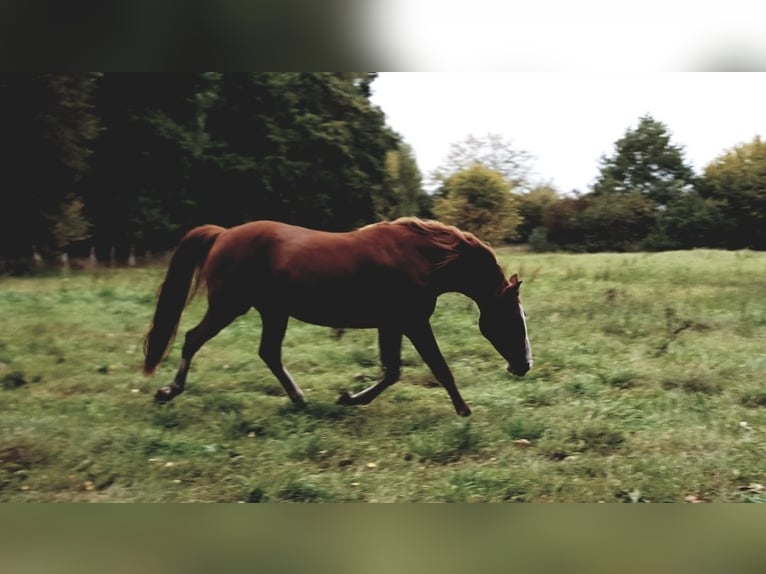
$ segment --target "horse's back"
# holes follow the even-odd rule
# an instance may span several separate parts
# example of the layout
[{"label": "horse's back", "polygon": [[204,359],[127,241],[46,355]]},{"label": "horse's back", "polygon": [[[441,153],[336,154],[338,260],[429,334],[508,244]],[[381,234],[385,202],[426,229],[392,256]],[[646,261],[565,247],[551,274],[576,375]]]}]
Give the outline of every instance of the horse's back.
[{"label": "horse's back", "polygon": [[375,225],[350,232],[325,232],[273,221],[256,221],[231,228],[222,234],[211,252],[211,260],[207,269],[208,283],[223,288],[233,284],[251,299],[251,305],[259,309],[279,308],[301,320],[324,325],[353,327],[376,326],[393,314],[402,313],[424,288],[427,265],[399,226]]},{"label": "horse's back", "polygon": [[247,223],[228,229],[219,239],[215,248],[215,255],[238,259],[264,259],[275,271],[320,269],[331,270],[346,269],[350,272],[359,272],[372,267],[399,267],[413,264],[419,255],[412,242],[408,240],[406,231],[399,227],[384,224],[372,225],[351,232],[332,232],[317,230],[270,220],[260,220]]}]

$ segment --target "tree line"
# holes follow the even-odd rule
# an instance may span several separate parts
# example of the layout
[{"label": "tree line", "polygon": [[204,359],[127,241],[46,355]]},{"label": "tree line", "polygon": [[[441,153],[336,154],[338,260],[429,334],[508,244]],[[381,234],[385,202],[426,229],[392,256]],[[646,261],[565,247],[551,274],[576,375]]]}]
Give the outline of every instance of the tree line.
[{"label": "tree line", "polygon": [[408,215],[429,215],[429,197],[423,190],[413,151],[386,123],[383,111],[369,101],[375,73],[356,72],[326,73],[171,73],[0,74],[0,109],[4,155],[5,206],[0,212],[0,257],[6,270],[24,270],[35,252],[45,259],[65,250],[79,256],[94,248],[100,259],[115,251],[121,259],[132,249],[138,251],[171,249],[186,230],[203,222],[229,226],[255,219],[277,219],[328,230],[345,230],[380,219]]},{"label": "tree line", "polygon": [[386,124],[384,111],[370,101],[376,74],[367,72],[267,73],[209,73],[172,73],[0,74],[0,107],[5,201],[0,212],[0,272],[25,271],[35,255],[47,259],[63,252],[82,257],[93,249],[99,258],[172,248],[187,229],[206,222],[229,226],[256,219],[275,219],[328,230],[348,230],[373,221],[407,215],[437,218],[467,229],[494,243],[512,241],[529,243],[535,250],[652,250],[700,247],[766,249],[766,144],[758,137],[725,151],[696,175],[665,125],[646,115],[617,142],[613,154],[600,159],[598,179],[589,191],[563,194],[549,186],[529,183],[530,155],[496,134],[455,142],[443,165],[429,176],[435,191],[427,193],[411,147]]},{"label": "tree line", "polygon": [[[440,218],[478,232],[491,240],[528,243],[533,250],[602,251],[651,251],[703,247],[737,249],[766,249],[766,143],[757,134],[752,140],[725,150],[698,175],[685,158],[682,146],[673,143],[671,133],[665,124],[645,114],[615,142],[613,154],[600,158],[598,175],[591,189],[562,194],[549,185],[531,185],[526,177],[528,158],[497,137],[469,138],[452,148],[447,167],[436,172],[439,183],[433,209]],[[467,156],[478,159],[465,162],[466,148],[475,150]]]}]

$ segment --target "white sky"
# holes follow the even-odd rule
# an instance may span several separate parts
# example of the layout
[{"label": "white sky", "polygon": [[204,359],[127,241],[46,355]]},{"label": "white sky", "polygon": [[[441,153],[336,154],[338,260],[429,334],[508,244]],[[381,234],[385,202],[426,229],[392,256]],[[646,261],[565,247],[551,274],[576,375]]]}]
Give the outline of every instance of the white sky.
[{"label": "white sky", "polygon": [[530,1],[512,0],[364,0],[365,14],[359,24],[365,39],[378,57],[392,64],[378,69],[449,71],[608,72],[735,71],[766,70],[765,42],[761,4],[752,0],[728,0],[724,3],[712,0],[540,0]]},{"label": "white sky", "polygon": [[384,110],[389,125],[413,147],[421,171],[425,177],[445,160],[450,144],[461,140],[470,134],[481,136],[491,132],[501,134],[518,148],[532,154],[533,180],[552,183],[562,193],[577,189],[587,191],[597,175],[599,157],[613,154],[615,142],[630,128],[635,128],[641,115],[648,114],[668,127],[672,143],[683,146],[686,158],[698,172],[725,150],[759,135],[766,137],[766,73],[476,73],[399,72],[381,73],[373,85],[373,101]]}]

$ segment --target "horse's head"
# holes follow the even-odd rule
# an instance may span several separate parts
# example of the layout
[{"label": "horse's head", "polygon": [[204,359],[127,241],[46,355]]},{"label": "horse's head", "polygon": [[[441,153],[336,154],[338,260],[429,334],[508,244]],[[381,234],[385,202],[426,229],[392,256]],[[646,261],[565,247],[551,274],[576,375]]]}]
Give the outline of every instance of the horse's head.
[{"label": "horse's head", "polygon": [[531,368],[533,363],[532,354],[527,332],[524,310],[519,300],[519,289],[521,282],[515,273],[492,301],[484,305],[482,309],[479,323],[480,330],[483,335],[508,362],[508,370],[515,375],[522,376]]}]

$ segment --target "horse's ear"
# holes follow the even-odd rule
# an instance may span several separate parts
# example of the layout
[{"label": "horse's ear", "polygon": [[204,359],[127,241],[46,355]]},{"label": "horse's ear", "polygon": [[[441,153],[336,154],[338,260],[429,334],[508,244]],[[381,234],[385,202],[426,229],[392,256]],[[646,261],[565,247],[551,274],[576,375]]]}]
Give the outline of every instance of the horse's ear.
[{"label": "horse's ear", "polygon": [[506,286],[503,290],[503,294],[511,292],[513,293],[517,293],[522,282],[518,278],[517,274],[513,273],[515,274],[511,275]]}]

